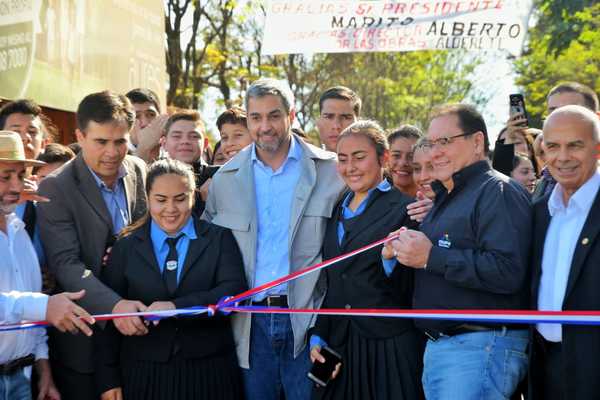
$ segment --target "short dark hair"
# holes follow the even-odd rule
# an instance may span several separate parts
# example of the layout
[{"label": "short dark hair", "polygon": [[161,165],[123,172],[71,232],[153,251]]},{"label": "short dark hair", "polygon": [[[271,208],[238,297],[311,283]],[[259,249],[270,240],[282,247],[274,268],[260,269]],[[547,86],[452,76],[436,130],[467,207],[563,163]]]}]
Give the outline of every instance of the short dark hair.
[{"label": "short dark hair", "polygon": [[563,93],[576,93],[582,96],[584,100],[584,106],[594,112],[598,112],[600,108],[599,104],[599,100],[597,95],[594,90],[587,86],[583,84],[576,82],[564,82],[552,88],[549,92],[547,98],[551,97],[553,95]]},{"label": "short dark hair", "polygon": [[232,107],[221,113],[217,119],[216,124],[219,131],[221,131],[221,127],[226,123],[243,125],[245,128],[247,125],[247,115],[245,110],[239,107]]},{"label": "short dark hair", "polygon": [[0,129],[5,129],[6,121],[10,115],[17,113],[28,115],[32,115],[35,117],[42,117],[42,110],[40,106],[32,100],[28,99],[17,99],[19,100],[10,101],[0,108]]},{"label": "short dark hair", "polygon": [[49,143],[45,148],[43,152],[37,157],[37,160],[42,161],[49,164],[59,162],[65,163],[75,157],[75,154],[72,149],[68,147],[58,143]]},{"label": "short dark hair", "polygon": [[423,137],[423,132],[417,127],[409,124],[405,124],[391,130],[388,134],[387,139],[390,146],[398,139],[402,138],[407,139],[411,139],[418,140]]},{"label": "short dark hair", "polygon": [[81,145],[77,142],[72,142],[74,143],[70,143],[67,147],[76,155],[77,155],[80,153],[81,149]]},{"label": "short dark hair", "polygon": [[[61,144],[55,143],[50,143],[44,148],[44,152],[40,153],[36,160],[42,161],[48,164],[59,163],[63,164],[67,162],[75,157],[75,153],[68,147]],[[35,167],[33,173],[35,174],[39,169],[39,167]]]},{"label": "short dark hair", "polygon": [[356,117],[359,117],[361,112],[362,102],[359,96],[352,90],[347,87],[343,86],[336,86],[326,89],[321,95],[319,101],[319,112],[322,112],[324,102],[329,99],[335,99],[347,101],[351,102],[354,113]]},{"label": "short dark hair", "polygon": [[76,115],[78,127],[83,133],[91,121],[101,124],[111,122],[126,123],[129,129],[131,129],[135,120],[135,113],[129,100],[126,96],[109,91],[104,91],[93,93],[86,96],[79,104]]},{"label": "short dark hair", "polygon": [[213,150],[212,155],[210,159],[210,164],[213,165],[214,165],[215,158],[219,149],[221,148],[221,142],[220,140],[216,142],[213,148]]},{"label": "short dark hair", "polygon": [[189,110],[182,110],[177,112],[176,112],[170,116],[165,124],[164,131],[164,136],[168,136],[167,135],[172,125],[176,122],[182,120],[191,121],[201,128],[204,135],[205,131],[205,127],[200,115],[199,111]]},{"label": "short dark hair", "polygon": [[126,97],[130,100],[132,104],[152,103],[156,109],[159,113],[161,112],[160,101],[158,96],[155,92],[150,89],[144,88],[135,88],[126,93]]},{"label": "short dark hair", "polygon": [[484,140],[484,147],[485,155],[487,156],[489,152],[489,141],[487,129],[485,122],[481,114],[477,111],[475,107],[471,105],[458,103],[460,104],[447,104],[434,108],[430,116],[430,121],[436,118],[448,115],[456,115],[459,121],[459,125],[465,134],[473,134],[479,131],[483,132]]}]

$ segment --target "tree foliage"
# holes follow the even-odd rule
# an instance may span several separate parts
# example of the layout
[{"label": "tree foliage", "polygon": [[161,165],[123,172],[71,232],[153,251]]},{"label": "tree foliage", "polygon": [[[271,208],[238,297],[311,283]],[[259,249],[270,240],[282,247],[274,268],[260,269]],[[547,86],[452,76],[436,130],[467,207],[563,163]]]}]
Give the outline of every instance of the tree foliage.
[{"label": "tree foliage", "polygon": [[[515,62],[517,77],[516,83],[522,87],[526,97],[527,107],[531,117],[533,126],[540,126],[546,107],[546,97],[549,90],[561,81],[576,81],[587,85],[600,92],[600,4],[584,7],[569,16],[565,14],[567,8],[561,8],[554,4],[554,8],[542,7],[537,23],[529,32],[528,48],[525,54]],[[572,27],[569,35],[573,37],[568,43],[563,44],[561,49],[555,47],[555,29],[548,26],[556,18],[557,14],[564,17],[563,25]],[[573,3],[582,3],[578,1]]]},{"label": "tree foliage", "polygon": [[544,31],[548,36],[548,47],[552,53],[556,53],[566,49],[572,41],[576,39],[581,32],[581,26],[574,24],[571,18],[573,15],[590,7],[597,3],[597,0],[537,0],[536,5],[540,12],[541,18],[537,28]]}]

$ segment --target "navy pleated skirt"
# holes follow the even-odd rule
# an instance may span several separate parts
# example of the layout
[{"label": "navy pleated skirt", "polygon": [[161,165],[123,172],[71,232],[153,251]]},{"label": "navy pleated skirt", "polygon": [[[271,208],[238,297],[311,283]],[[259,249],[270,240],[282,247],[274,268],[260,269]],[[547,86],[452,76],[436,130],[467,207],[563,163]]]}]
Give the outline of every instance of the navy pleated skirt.
[{"label": "navy pleated skirt", "polygon": [[346,345],[341,348],[335,348],[342,356],[342,367],[338,376],[325,387],[315,388],[313,395],[313,399],[324,400],[419,400],[424,398],[421,382],[424,340],[421,334],[415,330],[408,331],[401,335],[383,339],[362,338],[350,324]]},{"label": "navy pleated skirt", "polygon": [[240,371],[235,353],[215,356],[199,359],[187,359],[176,357],[165,363],[145,361],[136,361],[123,366],[122,370],[123,378],[123,394],[124,400],[196,400],[200,399],[223,400],[238,400],[244,398]]}]

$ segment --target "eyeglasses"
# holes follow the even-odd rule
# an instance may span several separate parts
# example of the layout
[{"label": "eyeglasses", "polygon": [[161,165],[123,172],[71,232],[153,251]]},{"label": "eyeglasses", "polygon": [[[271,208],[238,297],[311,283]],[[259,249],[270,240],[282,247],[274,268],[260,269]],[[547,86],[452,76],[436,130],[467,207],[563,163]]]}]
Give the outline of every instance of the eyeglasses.
[{"label": "eyeglasses", "polygon": [[469,136],[475,133],[473,132],[469,133],[464,133],[452,136],[442,137],[435,140],[427,140],[423,142],[423,147],[425,147],[431,150],[432,149],[439,146],[439,147],[444,148],[451,144],[456,138]]}]

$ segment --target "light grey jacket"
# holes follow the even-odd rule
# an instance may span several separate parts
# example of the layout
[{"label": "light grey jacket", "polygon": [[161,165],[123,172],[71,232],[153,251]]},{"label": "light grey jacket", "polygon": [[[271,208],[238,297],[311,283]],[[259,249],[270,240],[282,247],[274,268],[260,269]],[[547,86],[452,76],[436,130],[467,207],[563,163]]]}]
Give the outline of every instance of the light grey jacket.
[{"label": "light grey jacket", "polygon": [[[336,170],[336,157],[334,153],[328,152],[306,143],[300,139],[296,139],[303,149],[303,154],[301,160],[302,172],[295,190],[289,226],[289,240],[287,244],[290,256],[290,272],[321,262],[321,249],[327,223],[344,188],[344,183],[338,176]],[[257,224],[256,201],[253,170],[251,156],[253,146],[248,146],[222,167],[214,176],[211,184],[203,218],[216,224],[231,229],[242,254],[249,288],[254,286],[257,239]],[[325,292],[325,282],[319,283],[319,272],[315,272],[289,283],[288,288],[288,300],[290,308],[319,308],[323,300]],[[251,323],[250,315],[238,314],[233,317],[233,330],[236,343],[238,357],[241,367],[249,368],[250,335]],[[294,337],[294,356],[298,355],[306,344],[306,331],[314,325],[316,316],[306,315],[291,315],[290,319]]]}]

